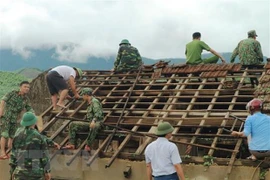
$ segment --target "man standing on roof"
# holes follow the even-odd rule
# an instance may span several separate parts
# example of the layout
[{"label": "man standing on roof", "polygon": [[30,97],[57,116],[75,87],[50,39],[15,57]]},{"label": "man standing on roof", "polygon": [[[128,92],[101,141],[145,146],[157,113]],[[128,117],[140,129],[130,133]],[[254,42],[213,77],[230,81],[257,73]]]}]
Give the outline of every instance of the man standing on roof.
[{"label": "man standing on roof", "polygon": [[168,141],[172,136],[172,133],[174,129],[169,122],[162,122],[158,125],[157,129],[156,134],[158,137],[158,139],[147,146],[145,152],[145,156],[147,171],[147,178],[148,180],[152,180],[152,177],[154,177],[154,180],[185,180],[185,178],[181,164],[179,164],[183,161],[181,160],[177,146],[173,143]]},{"label": "man standing on roof", "polygon": [[246,121],[245,122],[244,129],[242,132],[234,131],[230,134],[233,136],[240,137],[247,137],[250,135],[252,136],[248,145],[249,146],[249,150],[252,155],[249,159],[255,160],[258,158],[270,157],[270,136],[269,132],[270,124],[270,118],[268,115],[264,114],[261,113],[262,105],[262,101],[258,99],[253,99],[248,103],[246,107],[249,112],[251,115],[247,117]]},{"label": "man standing on roof", "polygon": [[[64,108],[65,108],[64,100],[68,94],[68,82],[70,86],[73,93],[74,93],[74,97],[78,99],[80,97],[77,91],[76,92],[75,78],[83,77],[82,76],[83,72],[80,68],[72,67],[74,68],[65,65],[61,65],[54,68],[49,71],[46,77],[48,87],[51,95],[51,99],[54,111],[55,109],[56,111],[57,106]],[[57,101],[58,95],[59,93],[59,99],[57,103]]]},{"label": "man standing on roof", "polygon": [[24,81],[20,83],[20,87],[19,91],[15,90],[8,93],[1,99],[0,109],[1,141],[1,150],[0,159],[8,159],[8,156],[5,151],[6,141],[8,138],[8,148],[11,149],[12,143],[15,133],[19,126],[19,124],[17,121],[20,117],[21,112],[25,110],[34,112],[26,95],[29,91],[30,87],[30,85],[28,81]]},{"label": "man standing on roof", "polygon": [[114,64],[114,71],[123,71],[138,70],[139,68],[142,64],[142,59],[137,48],[136,48],[132,46],[131,45],[127,39],[125,39],[121,41],[119,45],[120,47],[118,51],[118,54]]},{"label": "man standing on roof", "polygon": [[76,133],[82,131],[90,132],[89,133],[87,138],[87,142],[85,148],[86,152],[91,150],[91,146],[98,132],[101,127],[101,121],[102,123],[104,117],[102,107],[102,105],[99,100],[94,97],[92,93],[94,91],[90,88],[83,88],[81,92],[81,94],[83,98],[88,104],[86,118],[89,122],[90,123],[82,122],[73,122],[70,124],[69,135],[69,140],[70,144],[65,146],[64,149],[75,149],[76,141]]},{"label": "man standing on roof", "polygon": [[17,130],[13,143],[10,160],[10,169],[11,179],[18,180],[43,180],[45,177],[45,180],[51,180],[50,169],[50,163],[49,154],[46,141],[45,141],[43,136],[35,129],[35,125],[37,120],[37,118],[34,114],[30,112],[26,112],[23,116],[21,123],[22,127]]},{"label": "man standing on roof", "polygon": [[257,35],[255,30],[252,30],[248,32],[248,38],[240,41],[235,49],[232,54],[230,62],[232,63],[234,62],[237,55],[239,55],[240,63],[244,65],[255,65],[259,64],[263,62],[263,56],[261,48],[260,42],[256,40]]},{"label": "man standing on roof", "polygon": [[[201,34],[200,32],[197,32],[193,33],[193,41],[192,41],[186,45],[186,49],[185,53],[187,60],[187,62],[186,63],[190,65],[207,64],[217,63],[218,59],[220,58],[222,62],[222,63],[226,63],[226,60],[218,53],[214,50],[209,47],[205,42],[201,41]],[[212,57],[207,59],[202,59],[201,56],[203,50],[210,51],[212,54],[216,55]]]}]

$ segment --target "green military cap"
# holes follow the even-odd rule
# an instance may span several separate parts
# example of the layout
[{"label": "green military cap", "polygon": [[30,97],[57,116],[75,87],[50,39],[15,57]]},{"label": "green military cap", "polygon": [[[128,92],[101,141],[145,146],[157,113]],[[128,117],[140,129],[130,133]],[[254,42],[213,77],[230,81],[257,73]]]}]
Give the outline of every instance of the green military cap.
[{"label": "green military cap", "polygon": [[257,35],[255,30],[252,30],[248,31],[248,37],[252,37],[259,36]]},{"label": "green military cap", "polygon": [[129,41],[127,39],[123,39],[120,43],[119,45],[125,44],[129,44],[130,45]]},{"label": "green military cap", "polygon": [[93,89],[91,88],[83,88],[80,94],[83,95],[87,94],[88,95],[92,95]]},{"label": "green military cap", "polygon": [[163,122],[159,123],[156,131],[156,135],[165,135],[169,133],[173,132],[174,129],[172,125],[168,122]]},{"label": "green military cap", "polygon": [[78,73],[79,77],[82,77],[83,72],[80,68],[74,67],[74,68]]},{"label": "green military cap", "polygon": [[20,123],[22,126],[30,126],[34,125],[37,121],[37,117],[31,112],[28,112],[24,113],[24,114]]}]

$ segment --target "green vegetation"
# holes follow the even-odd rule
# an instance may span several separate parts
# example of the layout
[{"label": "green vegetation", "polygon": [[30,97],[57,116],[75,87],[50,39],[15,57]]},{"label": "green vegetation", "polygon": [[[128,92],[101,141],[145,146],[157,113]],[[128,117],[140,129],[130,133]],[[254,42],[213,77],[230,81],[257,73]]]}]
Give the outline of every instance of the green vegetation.
[{"label": "green vegetation", "polygon": [[0,98],[7,93],[13,90],[18,89],[20,82],[25,81],[30,81],[38,76],[38,75],[43,72],[39,69],[35,68],[23,68],[25,69],[20,69],[13,72],[1,71],[0,72]]},{"label": "green vegetation", "polygon": [[0,71],[0,98],[8,92],[13,90],[18,89],[20,82],[27,80],[31,80],[21,75],[11,72],[6,72]]},{"label": "green vegetation", "polygon": [[209,155],[205,155],[204,157],[203,155],[204,163],[203,165],[206,166],[211,166],[214,162],[214,157]]}]

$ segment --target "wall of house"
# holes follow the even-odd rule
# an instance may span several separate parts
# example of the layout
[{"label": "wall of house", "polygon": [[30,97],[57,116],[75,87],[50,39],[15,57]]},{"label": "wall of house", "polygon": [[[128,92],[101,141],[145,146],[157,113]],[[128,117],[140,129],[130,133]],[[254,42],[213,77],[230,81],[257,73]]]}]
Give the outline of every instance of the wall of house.
[{"label": "wall of house", "polygon": [[[86,166],[86,160],[80,157],[76,158],[74,162],[69,166],[66,165],[66,162],[72,157],[70,156],[57,155],[51,163],[52,167],[52,175],[54,180],[119,180],[142,180],[146,179],[146,175],[145,162],[139,162],[116,159],[114,163],[109,168],[105,168],[105,164],[110,160],[105,158],[95,160],[90,167]],[[227,171],[227,166],[221,166],[211,165],[208,169],[202,165],[187,164],[189,165],[183,165],[185,174],[188,180],[225,180]],[[259,171],[254,167],[239,166],[233,168],[230,176],[227,180],[259,180]],[[9,180],[9,171],[8,160],[0,161],[0,180]],[[124,171],[129,167],[127,166],[131,166],[131,175],[128,179],[124,177]],[[265,176],[270,180],[270,176],[269,173]],[[251,178],[254,173],[254,177],[251,179]]]}]

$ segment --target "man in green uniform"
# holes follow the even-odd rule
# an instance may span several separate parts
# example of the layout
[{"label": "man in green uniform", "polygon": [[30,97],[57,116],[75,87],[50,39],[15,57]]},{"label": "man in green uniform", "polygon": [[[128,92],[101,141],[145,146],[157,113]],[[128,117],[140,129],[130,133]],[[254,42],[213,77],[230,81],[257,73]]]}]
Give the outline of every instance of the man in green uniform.
[{"label": "man in green uniform", "polygon": [[[217,63],[218,59],[220,58],[222,62],[222,63],[226,63],[225,59],[218,53],[214,50],[209,47],[205,42],[201,41],[201,35],[199,32],[195,32],[193,35],[193,41],[192,41],[186,45],[186,49],[185,54],[186,54],[187,62],[186,63],[190,65],[206,64]],[[201,56],[203,50],[210,51],[212,54],[216,55],[212,57],[207,59],[202,59]]]},{"label": "man in green uniform", "polygon": [[23,116],[21,123],[21,127],[16,132],[13,143],[12,148],[10,160],[10,172],[12,179],[17,180],[44,180],[42,179],[51,180],[50,169],[50,163],[49,154],[46,141],[45,141],[43,136],[35,129],[35,125],[37,120],[37,118],[34,114],[30,112],[26,112]]},{"label": "man in green uniform", "polygon": [[83,89],[82,90],[81,95],[85,101],[87,101],[88,104],[86,118],[89,122],[90,123],[82,122],[73,122],[70,124],[69,135],[70,141],[69,139],[70,144],[65,146],[64,149],[75,149],[76,141],[76,133],[82,131],[89,131],[89,133],[87,139],[87,143],[85,147],[85,150],[90,151],[90,148],[98,132],[98,131],[101,127],[101,121],[102,123],[104,117],[102,107],[102,105],[99,100],[94,97],[92,93],[93,90],[90,88],[85,88]]},{"label": "man in green uniform", "polygon": [[8,159],[8,154],[7,156],[5,149],[6,141],[8,138],[8,148],[11,149],[13,139],[16,131],[19,126],[19,124],[17,121],[21,112],[25,110],[34,112],[29,103],[29,99],[25,96],[29,91],[30,86],[28,81],[24,81],[20,83],[20,90],[18,91],[15,90],[8,93],[2,98],[0,106],[0,113],[1,135],[1,150],[0,159]]},{"label": "man in green uniform", "polygon": [[231,57],[230,62],[232,63],[234,62],[237,55],[239,55],[240,63],[244,65],[255,65],[259,64],[263,62],[263,56],[261,48],[260,42],[256,40],[257,35],[255,30],[252,30],[248,32],[248,38],[240,41],[234,51]]},{"label": "man in green uniform", "polygon": [[114,64],[114,70],[118,72],[125,71],[136,70],[140,69],[139,68],[142,64],[142,59],[137,48],[136,48],[132,46],[131,45],[128,40],[125,39],[121,41],[119,45],[120,46],[116,60]]}]

